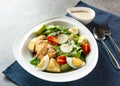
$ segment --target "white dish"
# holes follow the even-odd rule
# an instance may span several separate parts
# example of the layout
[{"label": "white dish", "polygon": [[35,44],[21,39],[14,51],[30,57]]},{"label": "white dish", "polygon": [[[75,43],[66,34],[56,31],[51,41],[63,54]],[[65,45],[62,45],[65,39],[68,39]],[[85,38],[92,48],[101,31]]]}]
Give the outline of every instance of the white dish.
[{"label": "white dish", "polygon": [[95,16],[95,11],[93,9],[86,7],[75,7],[71,8],[68,8],[67,11],[70,15],[72,17],[78,20],[84,24],[85,25],[89,24],[94,18]]},{"label": "white dish", "polygon": [[[13,48],[13,52],[15,56],[15,57],[20,65],[28,72],[33,75],[41,79],[54,82],[64,82],[73,81],[81,78],[86,76],[87,75],[93,70],[97,63],[98,59],[98,47],[96,41],[90,31],[82,24],[76,20],[69,17],[63,16],[59,16],[57,17],[51,18],[46,20],[42,22],[37,26],[25,32],[20,36],[19,37],[15,42]],[[48,24],[53,24],[60,25],[64,27],[69,27],[67,28],[74,27],[78,27],[80,30],[80,34],[85,35],[87,38],[89,42],[91,47],[91,51],[87,57],[86,61],[86,65],[83,67],[79,69],[73,71],[62,73],[52,73],[44,72],[36,70],[36,68],[29,63],[29,61],[32,57],[31,58],[31,54],[27,47],[29,41],[35,36],[33,32],[37,29],[41,27],[43,24],[50,25]]]}]

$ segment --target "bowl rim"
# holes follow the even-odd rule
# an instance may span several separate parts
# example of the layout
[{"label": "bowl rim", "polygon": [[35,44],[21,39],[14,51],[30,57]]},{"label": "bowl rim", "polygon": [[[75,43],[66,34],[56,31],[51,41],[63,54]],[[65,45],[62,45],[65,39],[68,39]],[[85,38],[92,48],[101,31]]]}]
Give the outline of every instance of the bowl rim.
[{"label": "bowl rim", "polygon": [[[86,73],[83,73],[83,76],[79,77],[80,76],[75,76],[77,77],[72,79],[71,77],[70,79],[68,78],[65,80],[63,78],[59,80],[57,80],[55,76],[58,75],[56,76],[61,76],[61,74],[68,77],[69,75],[73,74],[80,71],[77,71],[80,69],[77,70],[71,71],[73,72],[65,73],[60,73],[62,74],[54,73],[56,74],[51,73],[51,74],[45,72],[40,72],[42,73],[41,75],[41,78],[40,76],[36,76],[39,74],[34,74],[30,71],[31,69],[32,68],[28,68],[25,64],[24,66],[24,61],[23,63],[21,59],[20,61],[20,57],[19,59],[17,54],[21,54],[19,53],[16,54],[16,49],[15,45],[17,45],[18,39],[21,40],[22,40],[22,37],[23,39],[26,32],[27,34],[27,31],[31,30],[29,29],[27,30],[20,35],[15,41],[13,45],[13,53],[17,61],[23,69],[24,69],[29,73],[32,75],[34,75],[34,76],[47,81],[56,82],[67,82],[77,80],[84,77],[90,73],[95,67],[98,61],[98,48],[96,40],[94,38],[95,46],[97,47],[95,47],[97,51],[95,51],[96,55],[96,60],[89,65],[94,65],[89,67],[89,69],[88,67],[89,71],[82,71]],[[87,30],[87,27],[86,27],[81,23],[74,19],[66,16],[60,16],[62,15],[58,16],[52,17],[41,22],[36,26],[33,28],[32,29],[31,31],[35,29],[34,28],[45,22],[53,19],[61,18],[65,18],[69,20],[74,21],[79,24],[86,28]],[[42,74],[44,75],[44,73],[47,75],[51,75],[52,79],[53,79],[55,80],[46,79],[46,77],[42,76]],[[88,31],[92,34],[89,30]],[[83,68],[79,68],[81,69]]]}]

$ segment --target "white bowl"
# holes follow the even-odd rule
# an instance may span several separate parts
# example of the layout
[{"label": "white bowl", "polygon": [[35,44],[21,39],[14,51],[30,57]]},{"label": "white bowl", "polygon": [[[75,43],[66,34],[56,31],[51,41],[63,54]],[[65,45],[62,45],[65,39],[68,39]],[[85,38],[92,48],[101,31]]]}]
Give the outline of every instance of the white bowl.
[{"label": "white bowl", "polygon": [[[73,81],[81,78],[89,74],[94,68],[95,67],[98,60],[98,47],[96,41],[90,31],[82,24],[76,20],[69,17],[63,16],[59,16],[57,17],[51,18],[46,20],[42,22],[37,26],[28,30],[25,32],[20,36],[19,37],[15,42],[13,48],[13,52],[15,56],[15,57],[20,65],[28,72],[33,75],[41,79],[54,82],[64,82]],[[67,28],[74,27],[78,27],[80,29],[80,33],[81,35],[85,35],[89,41],[91,47],[91,51],[87,57],[86,61],[86,65],[83,67],[79,69],[73,71],[62,73],[50,73],[36,70],[36,68],[29,63],[29,62],[32,57],[30,52],[27,47],[29,41],[34,37],[35,37],[34,33],[33,33],[36,29],[40,28],[43,24],[50,25],[48,24],[60,25],[64,27],[69,27]]]},{"label": "white bowl", "polygon": [[[86,7],[74,7],[72,8],[68,8],[67,11],[70,15],[72,17],[78,20],[85,25],[89,24],[94,18],[95,16],[95,11],[93,9]],[[82,14],[83,16],[78,15],[74,16],[76,15],[72,13],[77,13],[78,12],[85,12],[90,14],[86,15]],[[79,16],[79,17],[78,18],[78,16]]]}]

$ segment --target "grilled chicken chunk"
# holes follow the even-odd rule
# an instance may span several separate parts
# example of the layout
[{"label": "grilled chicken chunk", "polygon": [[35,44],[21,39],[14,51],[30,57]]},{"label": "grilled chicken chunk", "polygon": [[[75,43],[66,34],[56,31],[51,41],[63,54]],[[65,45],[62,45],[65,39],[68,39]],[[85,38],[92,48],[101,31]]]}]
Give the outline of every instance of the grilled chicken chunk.
[{"label": "grilled chicken chunk", "polygon": [[41,61],[42,58],[46,55],[47,51],[47,43],[45,42],[43,42],[37,45],[35,50],[37,54],[39,60]]},{"label": "grilled chicken chunk", "polygon": [[54,58],[56,55],[56,51],[53,49],[52,45],[48,44],[47,39],[46,41],[46,36],[45,35],[41,35],[37,37],[36,40],[35,47],[35,51],[37,55],[39,60],[41,61],[43,57],[44,57],[47,53],[50,58]]},{"label": "grilled chicken chunk", "polygon": [[40,40],[44,40],[48,38],[44,35],[41,35],[37,37],[38,42]]},{"label": "grilled chicken chunk", "polygon": [[46,55],[47,51],[47,46],[48,44],[46,40],[43,40],[47,38],[46,37],[45,35],[41,35],[37,37],[36,40],[35,47],[35,51],[37,55],[39,60],[41,61],[42,58]]},{"label": "grilled chicken chunk", "polygon": [[53,48],[52,45],[48,44],[48,55],[51,59],[52,58],[56,57],[56,52]]}]

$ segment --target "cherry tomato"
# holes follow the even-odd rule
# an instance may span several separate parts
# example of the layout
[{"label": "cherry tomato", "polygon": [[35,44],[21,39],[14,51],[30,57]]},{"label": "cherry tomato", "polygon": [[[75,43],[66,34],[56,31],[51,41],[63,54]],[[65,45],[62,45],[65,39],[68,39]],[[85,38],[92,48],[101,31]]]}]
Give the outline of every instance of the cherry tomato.
[{"label": "cherry tomato", "polygon": [[90,49],[90,45],[88,43],[84,43],[83,45],[82,43],[82,47],[83,53],[87,55],[88,53],[89,55]]},{"label": "cherry tomato", "polygon": [[66,57],[64,56],[58,56],[57,59],[57,63],[61,65],[62,64],[68,63],[66,61]]},{"label": "cherry tomato", "polygon": [[47,39],[49,43],[50,41],[50,43],[55,45],[59,44],[58,39],[56,37],[52,36],[48,36]]}]

